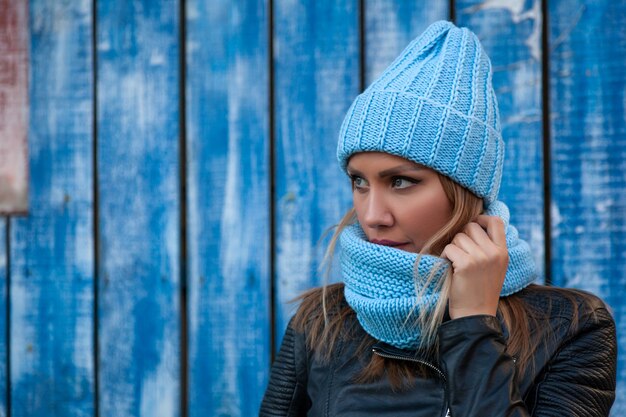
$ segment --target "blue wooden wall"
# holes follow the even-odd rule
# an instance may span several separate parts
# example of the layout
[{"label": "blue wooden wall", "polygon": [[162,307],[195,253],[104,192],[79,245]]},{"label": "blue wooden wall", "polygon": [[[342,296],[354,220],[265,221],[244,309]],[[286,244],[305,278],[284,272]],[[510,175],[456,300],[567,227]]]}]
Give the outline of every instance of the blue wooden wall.
[{"label": "blue wooden wall", "polygon": [[[626,104],[626,2],[622,0],[439,0],[417,1],[377,0],[324,1],[302,0],[106,0],[30,0],[27,30],[29,39],[29,115],[30,212],[0,221],[0,417],[121,417],[254,416],[260,404],[273,355],[295,306],[287,302],[303,290],[324,282],[318,268],[328,239],[323,234],[350,206],[349,182],[335,162],[335,143],[341,120],[351,102],[415,36],[436,19],[452,19],[476,32],[490,55],[507,149],[501,197],[511,208],[513,222],[530,245],[547,282],[591,290],[611,304],[617,324],[620,352],[626,349]],[[626,415],[626,363],[620,355],[617,398],[612,416]]]}]

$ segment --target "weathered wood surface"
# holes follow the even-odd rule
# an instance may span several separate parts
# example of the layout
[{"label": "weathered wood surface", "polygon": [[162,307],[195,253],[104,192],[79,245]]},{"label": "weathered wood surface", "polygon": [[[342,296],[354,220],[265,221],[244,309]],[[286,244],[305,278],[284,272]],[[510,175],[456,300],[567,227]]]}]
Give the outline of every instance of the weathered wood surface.
[{"label": "weathered wood surface", "polygon": [[25,214],[28,208],[28,149],[27,145],[28,113],[28,5],[28,0],[0,0],[0,185],[0,214]]},{"label": "weathered wood surface", "polygon": [[30,172],[30,211],[28,217],[10,219],[10,354],[11,417],[63,417],[94,416],[94,374],[93,315],[94,301],[93,172],[92,49],[89,41],[92,31],[91,1],[60,2],[53,0],[32,0],[30,4],[30,57],[31,67],[29,140]]},{"label": "weathered wood surface", "polygon": [[188,208],[187,212],[189,305],[189,416],[256,416],[267,381],[271,357],[270,272],[270,229],[269,55],[269,6],[267,0],[236,2],[212,2],[195,0],[187,3],[186,51],[187,159]]},{"label": "weathered wood surface", "polygon": [[541,0],[499,1],[457,0],[455,4],[456,24],[469,28],[476,33],[492,62],[493,82],[498,102],[505,150],[502,181],[499,198],[509,206],[511,213],[511,223],[518,229],[521,238],[529,243],[543,282],[545,266],[544,247],[544,207],[542,105],[542,52],[541,43],[542,23]]},{"label": "weathered wood surface", "polygon": [[611,304],[616,321],[619,344],[617,400],[612,411],[613,416],[626,416],[626,359],[623,353],[626,346],[626,275],[624,264],[626,257],[626,131],[626,80],[625,76],[626,52],[626,38],[623,31],[626,21],[626,3],[622,1],[602,0],[593,2],[556,0],[550,2],[549,17],[550,85],[550,121],[551,141],[552,235],[553,255],[552,259],[553,283],[562,286],[572,286],[592,291]]},{"label": "weathered wood surface", "polygon": [[350,104],[359,92],[359,10],[357,1],[323,2],[309,0],[301,2],[279,0],[274,2],[275,128],[275,193],[276,215],[275,219],[276,263],[275,289],[276,293],[276,339],[280,341],[294,306],[286,303],[304,290],[322,283],[324,278],[317,271],[326,246],[320,239],[324,231],[337,223],[350,206],[350,189],[348,177],[339,169],[336,159],[336,144],[341,121]]},{"label": "weathered wood surface", "polygon": [[179,2],[171,0],[118,1],[97,1],[97,118],[98,226],[98,324],[99,412],[101,416],[132,417],[175,417],[181,414],[180,338],[181,332],[180,301],[180,238],[179,91]]},{"label": "weathered wood surface", "polygon": [[9,382],[8,363],[8,359],[9,340],[7,339],[8,321],[7,308],[9,300],[8,285],[8,250],[5,237],[7,232],[8,219],[0,218],[0,417],[6,417],[8,414],[8,399],[7,395]]},{"label": "weathered wood surface", "polygon": [[432,23],[438,20],[448,20],[450,15],[449,2],[434,0],[419,1],[405,0],[400,1],[394,0],[364,0],[365,34],[365,88],[380,75],[414,38],[418,36]]},{"label": "weathered wood surface", "polygon": [[[294,306],[286,301],[325,280],[318,268],[329,239],[319,239],[351,206],[349,181],[336,165],[335,150],[341,120],[362,85],[367,86],[415,36],[435,20],[448,18],[450,3],[379,0],[328,2],[274,0],[272,17],[268,0],[225,2],[188,0],[184,23],[179,1],[72,1],[30,0],[29,34],[30,65],[29,112],[20,113],[21,102],[5,100],[7,69],[0,65],[0,132],[10,111],[28,120],[31,208],[27,217],[0,220],[0,359],[10,353],[11,361],[0,360],[0,416],[95,416],[96,397],[100,416],[181,416],[183,406],[190,417],[256,415],[269,372],[272,343],[277,347]],[[501,198],[511,207],[512,221],[533,249],[539,267],[550,261],[553,284],[589,289],[608,301],[616,317],[621,352],[626,345],[624,295],[626,153],[624,108],[626,52],[624,2],[605,0],[593,2],[555,0],[549,3],[549,16],[541,16],[539,0],[457,0],[452,11],[458,23],[476,31],[492,60],[506,148]],[[620,356],[617,399],[612,415],[626,414],[626,369]],[[544,260],[544,205],[551,203],[552,259]],[[541,21],[548,18],[549,74],[542,74]],[[549,77],[550,119],[543,121],[541,77]],[[181,289],[187,284],[187,339],[182,341]],[[186,131],[185,165],[181,165],[181,134]],[[360,23],[364,25],[364,56],[360,55]],[[552,175],[544,180],[543,161],[547,157]],[[543,140],[550,139],[551,154],[543,155]],[[551,196],[544,196],[543,181],[550,181]],[[542,123],[549,123],[550,138],[542,136]],[[97,60],[90,48],[95,27]],[[25,4],[0,0],[0,7]],[[181,102],[181,81],[187,98]],[[276,213],[269,212],[272,195]],[[184,377],[182,360],[188,361]]]}]

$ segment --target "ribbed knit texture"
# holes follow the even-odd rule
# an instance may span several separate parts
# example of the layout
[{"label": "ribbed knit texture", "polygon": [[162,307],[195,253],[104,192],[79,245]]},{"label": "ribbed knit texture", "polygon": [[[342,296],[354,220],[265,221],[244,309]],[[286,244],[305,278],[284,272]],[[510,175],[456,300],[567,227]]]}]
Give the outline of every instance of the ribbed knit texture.
[{"label": "ribbed knit texture", "polygon": [[491,63],[475,35],[466,28],[458,28],[447,20],[431,24],[422,35],[411,42],[396,60],[353,102],[346,115],[340,130],[337,152],[337,157],[344,171],[351,154],[363,151],[376,151],[390,153],[429,167],[451,178],[484,199],[486,206],[496,200],[500,185],[504,152],[497,103],[492,84]]},{"label": "ribbed knit texture", "polygon": [[[370,243],[358,223],[345,227],[340,236],[342,276],[345,284],[345,297],[348,303],[356,313],[359,321],[366,332],[376,339],[400,348],[418,348],[420,341],[420,332],[415,319],[419,315],[431,313],[439,297],[439,293],[436,289],[438,281],[449,266],[449,262],[439,257],[427,255],[422,256],[416,269],[417,254],[386,246]],[[509,224],[509,211],[506,205],[500,201],[495,201],[484,214],[501,217],[505,223],[506,239],[509,255],[509,263],[501,295],[506,296],[521,290],[536,279],[537,271],[528,244],[519,238],[516,228]],[[443,263],[444,267],[430,287],[425,289],[421,298],[417,298],[416,287],[421,292],[430,273],[438,263]],[[411,319],[407,320],[411,311]]]}]

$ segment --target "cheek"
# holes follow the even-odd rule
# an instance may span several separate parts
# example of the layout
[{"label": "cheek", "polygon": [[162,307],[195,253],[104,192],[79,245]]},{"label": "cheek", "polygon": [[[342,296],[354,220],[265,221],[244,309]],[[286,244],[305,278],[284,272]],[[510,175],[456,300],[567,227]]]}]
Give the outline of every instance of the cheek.
[{"label": "cheek", "polygon": [[451,217],[451,205],[442,189],[434,191],[413,200],[411,203],[404,206],[402,217],[407,228],[416,233],[420,234],[422,238],[428,238],[446,224]]},{"label": "cheek", "polygon": [[353,203],[353,207],[355,210],[357,217],[358,220],[361,221],[363,211],[362,209],[364,204],[363,203],[361,198],[353,191],[353,195],[352,199]]}]

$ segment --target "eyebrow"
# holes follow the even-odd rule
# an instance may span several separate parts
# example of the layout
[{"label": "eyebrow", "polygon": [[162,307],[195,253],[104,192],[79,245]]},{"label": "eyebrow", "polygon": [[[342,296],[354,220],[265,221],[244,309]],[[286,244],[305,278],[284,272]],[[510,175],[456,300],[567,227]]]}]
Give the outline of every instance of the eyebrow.
[{"label": "eyebrow", "polygon": [[[387,169],[379,172],[378,175],[381,178],[400,174],[409,171],[421,171],[425,169],[421,166],[410,164],[405,164],[407,165],[402,165]],[[354,175],[363,176],[361,172],[350,167],[347,167],[347,170],[350,175]]]}]

